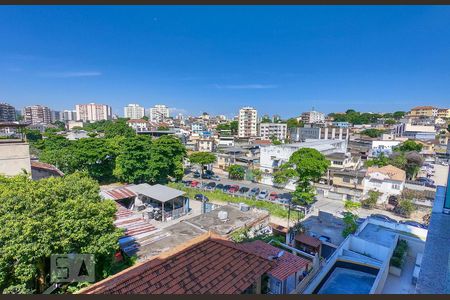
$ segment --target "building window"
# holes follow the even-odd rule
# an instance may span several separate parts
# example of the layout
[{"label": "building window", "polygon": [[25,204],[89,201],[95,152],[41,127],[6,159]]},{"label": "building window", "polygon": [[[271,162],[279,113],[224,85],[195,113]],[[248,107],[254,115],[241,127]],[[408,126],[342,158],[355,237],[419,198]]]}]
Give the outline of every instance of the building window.
[{"label": "building window", "polygon": [[350,178],[348,177],[343,177],[343,182],[350,183]]},{"label": "building window", "polygon": [[398,184],[392,184],[392,188],[398,190],[400,190],[400,185]]}]

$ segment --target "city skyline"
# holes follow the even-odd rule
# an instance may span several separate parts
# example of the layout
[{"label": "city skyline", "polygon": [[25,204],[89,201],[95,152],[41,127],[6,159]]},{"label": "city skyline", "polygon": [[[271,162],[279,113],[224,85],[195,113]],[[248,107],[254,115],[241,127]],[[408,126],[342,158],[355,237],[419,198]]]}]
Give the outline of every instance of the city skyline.
[{"label": "city skyline", "polygon": [[312,108],[327,113],[351,108],[361,111],[384,112],[402,110],[419,105],[447,106],[450,89],[448,85],[450,60],[447,54],[450,41],[441,37],[450,35],[450,8],[432,6],[410,7],[246,7],[205,6],[201,7],[47,7],[11,7],[0,10],[0,19],[8,26],[0,26],[0,39],[7,41],[0,48],[0,99],[19,109],[28,105],[41,104],[56,110],[74,109],[76,104],[92,102],[111,105],[114,114],[123,115],[123,107],[130,103],[136,103],[148,108],[161,102],[172,108],[172,114],[198,115],[205,111],[213,115],[225,114],[229,117],[236,115],[242,106],[254,106],[260,115],[277,113],[284,118],[293,117]]}]

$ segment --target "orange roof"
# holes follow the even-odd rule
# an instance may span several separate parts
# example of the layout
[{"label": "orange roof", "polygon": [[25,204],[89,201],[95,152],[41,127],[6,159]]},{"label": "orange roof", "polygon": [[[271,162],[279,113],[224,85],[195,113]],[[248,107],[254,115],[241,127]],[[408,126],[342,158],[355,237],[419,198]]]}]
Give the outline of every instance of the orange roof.
[{"label": "orange roof", "polygon": [[315,248],[320,246],[321,245],[321,241],[318,239],[308,235],[302,233],[297,235],[296,234],[295,240],[301,243],[311,246]]},{"label": "orange roof", "polygon": [[367,171],[366,175],[377,172],[386,175],[391,179],[393,180],[404,181],[406,180],[406,172],[403,170],[391,165],[390,165],[385,166],[380,168],[376,167],[369,167]]},{"label": "orange roof", "polygon": [[255,140],[251,143],[253,144],[260,145],[270,145],[272,142],[269,140]]},{"label": "orange roof", "polygon": [[431,109],[436,109],[436,107],[430,106],[418,106],[411,109],[412,110],[421,110],[428,109],[426,110]]},{"label": "orange roof", "polygon": [[[310,261],[293,254],[289,252],[285,251],[283,255],[279,258],[274,261],[276,265],[267,273],[272,276],[282,281],[283,281],[293,274],[302,270],[308,266],[311,262]],[[253,253],[257,254],[266,258],[272,257],[277,255],[282,250],[278,248],[259,240],[257,240],[252,242],[241,244],[241,246]]]},{"label": "orange roof", "polygon": [[260,277],[274,266],[274,262],[249,252],[238,245],[223,238],[210,233],[206,233],[182,245],[176,247],[169,251],[127,269],[79,291],[80,294],[203,294],[240,294]]},{"label": "orange roof", "polygon": [[128,123],[146,123],[149,122],[143,119],[131,119],[126,122]]}]

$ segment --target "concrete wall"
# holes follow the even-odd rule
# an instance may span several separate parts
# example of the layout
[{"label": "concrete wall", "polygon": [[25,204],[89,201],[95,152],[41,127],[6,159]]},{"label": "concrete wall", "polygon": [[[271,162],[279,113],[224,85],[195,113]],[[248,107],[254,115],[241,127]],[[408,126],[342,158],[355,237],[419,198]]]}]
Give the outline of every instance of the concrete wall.
[{"label": "concrete wall", "polygon": [[31,175],[31,168],[29,147],[29,143],[19,142],[0,142],[0,174],[2,175],[13,176],[21,174],[24,174],[24,170]]},{"label": "concrete wall", "polygon": [[373,243],[363,239],[356,236],[354,236],[349,240],[349,244],[348,249],[372,258],[374,258],[378,260],[383,261],[387,259],[391,259],[387,257],[389,253],[389,248],[383,246],[378,244]]}]

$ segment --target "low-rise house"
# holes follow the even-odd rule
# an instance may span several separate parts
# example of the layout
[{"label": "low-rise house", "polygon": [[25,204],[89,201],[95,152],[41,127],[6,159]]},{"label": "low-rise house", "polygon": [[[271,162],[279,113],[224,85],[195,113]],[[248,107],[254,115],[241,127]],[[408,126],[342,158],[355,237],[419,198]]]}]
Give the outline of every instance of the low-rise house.
[{"label": "low-rise house", "polygon": [[195,140],[195,148],[194,146],[195,151],[210,152],[214,152],[216,149],[216,143],[214,138],[200,138]]},{"label": "low-rise house", "polygon": [[149,122],[143,119],[131,119],[127,121],[127,124],[137,132],[144,131],[148,131],[149,129]]},{"label": "low-rise house", "polygon": [[375,157],[379,156],[382,152],[385,156],[389,156],[393,152],[393,148],[397,146],[402,142],[398,140],[373,140],[372,143],[370,155],[371,157]]},{"label": "low-rise house", "polygon": [[275,247],[260,240],[258,240],[251,242],[242,244],[242,247],[253,253],[269,259],[274,262],[274,266],[267,272],[268,278],[268,294],[289,294],[294,291],[305,275],[312,267],[312,261],[306,259],[286,251],[283,251],[279,248]]},{"label": "low-rise house", "polygon": [[401,136],[417,140],[431,140],[435,139],[437,133],[434,125],[418,125],[406,124],[403,132]]},{"label": "low-rise house", "polygon": [[134,266],[81,290],[78,294],[261,294],[262,277],[275,266],[275,262],[247,250],[243,247],[211,233],[206,233],[202,235],[159,255]]},{"label": "low-rise house", "polygon": [[376,191],[381,193],[381,194],[378,200],[379,204],[387,204],[390,197],[398,197],[404,189],[406,178],[406,172],[403,170],[398,168],[391,165],[388,165],[380,168],[378,167],[369,167],[366,173],[363,183],[363,197],[367,197],[369,191]]},{"label": "low-rise house", "polygon": [[330,162],[330,168],[342,170],[347,169],[357,169],[361,163],[361,159],[360,156],[358,156],[352,157],[350,152],[345,153],[339,152],[335,153],[333,153],[326,155],[326,157]]},{"label": "low-rise house", "polygon": [[29,144],[23,140],[17,139],[0,139],[0,175],[13,176],[21,174],[31,174],[30,152],[29,148]]},{"label": "low-rise house", "polygon": [[64,176],[64,173],[62,172],[57,168],[53,165],[33,160],[31,160],[31,169],[32,179],[35,180],[52,177],[59,177]]}]

